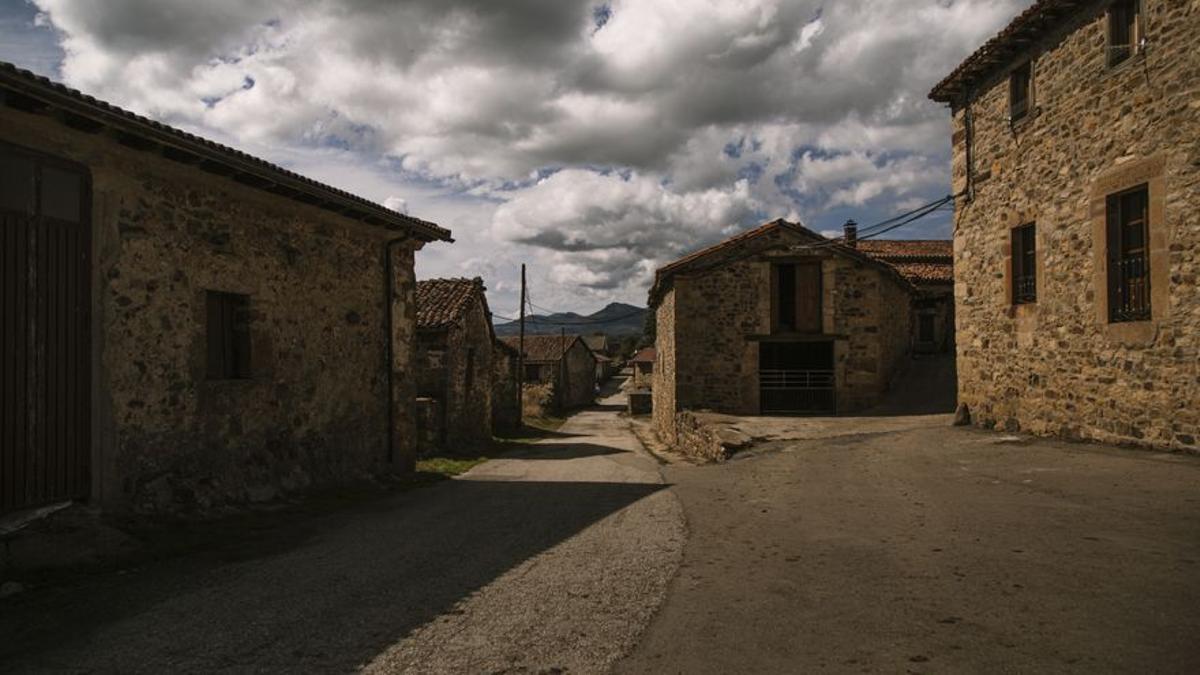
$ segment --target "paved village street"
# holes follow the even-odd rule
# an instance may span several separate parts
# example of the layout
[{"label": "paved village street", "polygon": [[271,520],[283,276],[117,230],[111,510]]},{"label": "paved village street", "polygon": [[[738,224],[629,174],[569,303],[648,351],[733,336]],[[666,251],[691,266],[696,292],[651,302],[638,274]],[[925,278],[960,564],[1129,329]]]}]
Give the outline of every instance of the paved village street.
[{"label": "paved village street", "polygon": [[194,561],[155,565],[72,588],[33,591],[0,602],[0,672],[345,672],[365,667],[368,672],[497,672],[520,668],[597,672],[629,650],[662,599],[679,563],[685,532],[677,498],[663,486],[655,461],[640,452],[626,424],[611,407],[578,413],[554,437],[513,455],[484,464],[462,478],[395,497],[371,508],[324,518],[315,533],[286,552],[232,564],[199,565]]},{"label": "paved village street", "polygon": [[1194,672],[1200,665],[1200,575],[1200,462],[1195,457],[1046,442],[950,427],[944,414],[861,419],[872,432],[859,434],[813,419],[793,421],[799,440],[770,441],[721,465],[657,464],[640,449],[611,399],[570,419],[557,436],[480,466],[455,481],[395,497],[370,509],[327,517],[312,536],[281,553],[229,564],[164,563],[68,589],[36,591],[8,600],[0,617],[0,663],[11,672],[324,672],[360,669],[382,672],[600,672],[614,664],[618,672],[1063,672]]},{"label": "paved village street", "polygon": [[[824,438],[779,442],[717,466],[671,466],[665,474],[684,504],[690,534],[683,564],[666,603],[634,655],[620,664],[619,672],[706,673],[753,672],[1119,672],[1200,673],[1200,458],[1082,444],[1065,444],[950,427],[948,416],[842,419],[841,432],[819,420],[796,420],[795,427],[827,431]],[[856,435],[851,431],[860,420],[876,428],[891,423],[896,431]]]}]

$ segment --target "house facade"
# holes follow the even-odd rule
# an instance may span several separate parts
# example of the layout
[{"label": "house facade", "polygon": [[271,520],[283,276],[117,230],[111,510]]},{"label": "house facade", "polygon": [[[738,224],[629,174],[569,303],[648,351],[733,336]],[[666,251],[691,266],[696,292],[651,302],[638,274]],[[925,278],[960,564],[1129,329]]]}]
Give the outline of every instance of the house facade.
[{"label": "house facade", "polygon": [[492,419],[493,365],[495,337],[482,278],[420,279],[416,292],[417,321],[416,362],[419,435],[429,451],[434,448],[455,450],[476,447],[490,442],[493,431]]},{"label": "house facade", "polygon": [[1200,295],[1197,283],[1200,253],[1200,111],[1198,107],[1200,8],[1196,3],[1157,0],[1090,2],[1038,1],[934,88],[930,98],[952,107],[953,186],[961,195],[956,206],[954,240],[958,343],[958,398],[974,423],[983,426],[1093,440],[1195,450],[1200,433]]},{"label": "house facade", "polygon": [[653,385],[654,364],[657,358],[655,347],[645,347],[638,350],[630,360],[632,385],[636,389],[650,389]]},{"label": "house facade", "polygon": [[4,468],[0,512],[69,500],[87,500],[108,509],[153,512],[200,511],[386,472],[410,470],[415,459],[412,361],[415,332],[413,257],[426,242],[450,239],[446,229],[387,209],[233,150],[129,113],[8,65],[0,64],[0,311],[5,333],[0,345],[0,463]]},{"label": "house facade", "polygon": [[[525,384],[551,384],[554,392],[554,407],[560,411],[590,405],[594,400],[596,381],[596,360],[585,342],[577,335],[528,335],[524,337],[523,380]],[[515,349],[519,347],[520,337],[504,337],[502,342]]]},{"label": "house facade", "polygon": [[521,404],[520,385],[518,372],[519,360],[517,350],[497,338],[493,341],[492,362],[493,367],[492,380],[492,422],[493,432],[499,434],[510,433],[519,429],[521,425]]},{"label": "house facade", "polygon": [[659,269],[648,300],[657,320],[656,358],[652,377],[654,421],[659,433],[669,442],[675,442],[678,413],[699,408],[738,415],[781,414],[834,414],[861,410],[877,403],[912,347],[912,321],[921,291],[894,266],[857,248],[859,243],[850,236],[843,240],[830,240],[788,221],[775,220]]}]

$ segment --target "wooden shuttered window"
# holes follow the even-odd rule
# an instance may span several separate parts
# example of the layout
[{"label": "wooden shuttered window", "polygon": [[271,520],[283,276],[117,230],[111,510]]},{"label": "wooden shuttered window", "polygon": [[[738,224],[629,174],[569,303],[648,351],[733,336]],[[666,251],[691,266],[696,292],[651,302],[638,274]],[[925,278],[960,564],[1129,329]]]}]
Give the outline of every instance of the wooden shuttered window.
[{"label": "wooden shuttered window", "polygon": [[772,266],[772,331],[779,333],[822,333],[822,283],[820,262],[806,262],[804,263],[782,263]]},{"label": "wooden shuttered window", "polygon": [[1139,37],[1140,5],[1139,0],[1118,0],[1111,5],[1108,14],[1108,29],[1107,62],[1109,66],[1114,66],[1127,60],[1136,52]]},{"label": "wooden shuttered window", "polygon": [[1029,113],[1031,108],[1032,76],[1032,67],[1030,62],[1026,62],[1010,73],[1010,121],[1016,121],[1024,117]]},{"label": "wooden shuttered window", "polygon": [[1148,198],[1148,190],[1145,185],[1106,197],[1106,212],[1109,318],[1110,322],[1118,322],[1147,320],[1151,317]]},{"label": "wooden shuttered window", "polygon": [[1013,304],[1025,304],[1037,302],[1036,235],[1036,226],[1032,222],[1013,229],[1011,250],[1012,256],[1012,296]]},{"label": "wooden shuttered window", "polygon": [[247,379],[251,377],[249,315],[249,297],[245,295],[212,291],[207,291],[206,298],[207,376],[209,380]]}]

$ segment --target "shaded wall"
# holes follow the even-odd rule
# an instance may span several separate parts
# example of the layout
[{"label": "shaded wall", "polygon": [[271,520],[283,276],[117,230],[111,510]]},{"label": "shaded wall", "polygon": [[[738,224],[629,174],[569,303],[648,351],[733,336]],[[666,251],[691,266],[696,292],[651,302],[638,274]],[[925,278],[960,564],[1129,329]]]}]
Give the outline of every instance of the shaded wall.
[{"label": "shaded wall", "polygon": [[[414,325],[413,243],[394,248],[394,331],[388,336],[384,231],[119,144],[110,137],[77,132],[45,118],[0,107],[0,140],[88,165],[93,180],[92,241],[93,498],[108,507],[153,512],[204,510],[224,504],[268,499],[285,492],[361,478],[381,470],[410,468],[414,452],[411,400],[416,389],[411,366]],[[250,379],[211,381],[206,372],[205,291],[248,294],[252,373]],[[389,430],[386,351],[389,338],[393,346],[396,405]]]}]

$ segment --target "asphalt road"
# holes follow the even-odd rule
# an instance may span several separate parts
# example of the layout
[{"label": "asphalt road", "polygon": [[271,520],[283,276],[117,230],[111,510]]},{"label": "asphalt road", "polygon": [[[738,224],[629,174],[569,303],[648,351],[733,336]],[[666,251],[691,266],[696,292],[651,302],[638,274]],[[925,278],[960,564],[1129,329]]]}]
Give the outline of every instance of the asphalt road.
[{"label": "asphalt road", "polygon": [[235,559],[199,556],[156,562],[60,588],[36,589],[0,601],[0,672],[327,672],[648,673],[943,672],[1200,672],[1200,458],[1024,439],[948,426],[946,416],[871,418],[850,434],[856,420],[767,420],[769,442],[720,466],[659,465],[644,455],[612,407],[578,413],[554,437],[515,455],[483,464],[460,479],[315,518],[302,537],[289,536]]},{"label": "asphalt road", "polygon": [[1200,672],[1200,458],[1073,444],[1017,440],[994,433],[947,427],[943,420],[927,427],[858,436],[788,441],[721,466],[670,466],[665,475],[683,502],[690,532],[684,560],[665,604],[631,656],[617,664],[617,672],[645,673],[822,672]]},{"label": "asphalt road", "polygon": [[274,553],[234,562],[190,559],[149,564],[122,574],[108,574],[68,588],[37,589],[0,601],[0,671],[162,673],[239,672],[507,672],[599,672],[628,651],[662,599],[681,558],[684,532],[680,503],[663,484],[655,461],[636,450],[636,442],[612,410],[595,410],[572,417],[558,434],[518,456],[489,462],[459,479],[323,518],[300,540],[283,542]]}]

